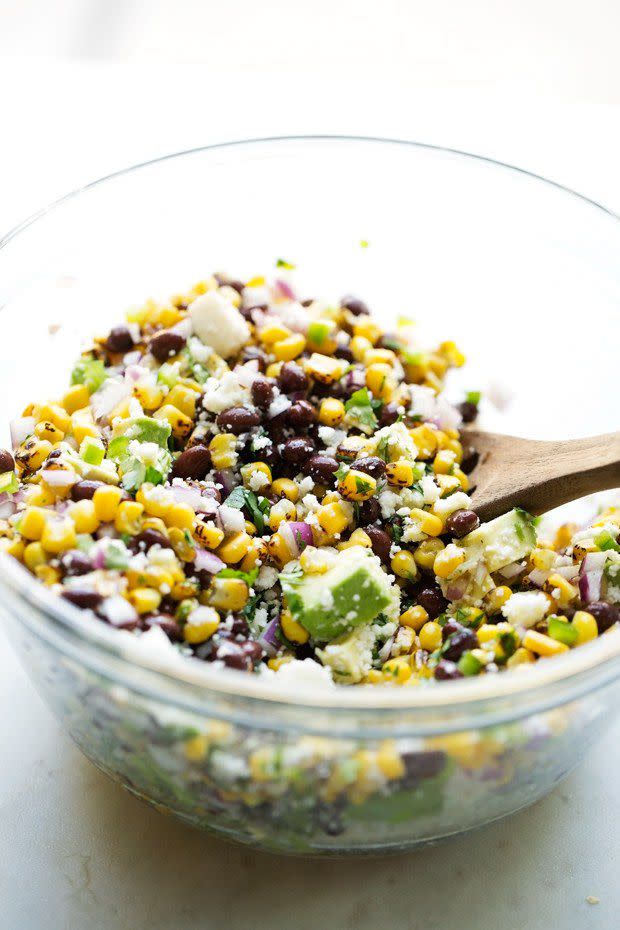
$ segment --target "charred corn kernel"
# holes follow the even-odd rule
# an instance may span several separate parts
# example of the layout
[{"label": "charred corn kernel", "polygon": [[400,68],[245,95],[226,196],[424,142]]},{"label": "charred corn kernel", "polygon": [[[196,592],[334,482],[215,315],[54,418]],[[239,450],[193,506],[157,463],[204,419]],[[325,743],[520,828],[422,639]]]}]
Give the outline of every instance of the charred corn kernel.
[{"label": "charred corn kernel", "polygon": [[455,463],[456,459],[455,453],[452,451],[447,449],[443,449],[437,453],[433,461],[433,471],[437,474],[449,474]]},{"label": "charred corn kernel", "polygon": [[240,564],[240,568],[244,571],[249,571],[256,566],[259,561],[263,562],[267,555],[267,544],[261,539],[252,539],[252,543],[246,554],[243,558]]},{"label": "charred corn kernel", "polygon": [[415,521],[419,524],[420,531],[429,536],[435,537],[440,535],[443,529],[443,523],[441,519],[435,515],[423,510],[419,508],[413,508],[410,513],[411,519]]},{"label": "charred corn kernel", "polygon": [[321,403],[318,416],[319,422],[324,425],[334,427],[341,423],[345,414],[345,408],[343,402],[335,398],[325,398]]},{"label": "charred corn kernel", "polygon": [[143,568],[138,569],[130,567],[126,570],[126,576],[128,584],[130,588],[138,588],[147,587],[161,590],[163,587],[166,593],[170,592],[174,583],[174,579],[172,574],[161,567],[156,565],[148,565]]},{"label": "charred corn kernel", "polygon": [[406,773],[405,765],[400,755],[392,743],[384,743],[378,750],[375,759],[377,766],[385,777],[391,780],[403,778]]},{"label": "charred corn kernel", "polygon": [[447,497],[455,491],[461,488],[461,485],[459,479],[453,475],[437,475],[436,480],[441,492],[440,496],[443,498]]},{"label": "charred corn kernel", "polygon": [[372,548],[372,543],[370,537],[364,529],[358,528],[353,532],[349,538],[350,545],[354,545],[361,546],[365,548]]},{"label": "charred corn kernel", "polygon": [[183,749],[186,759],[191,762],[197,762],[201,761],[206,757],[209,747],[209,743],[206,736],[202,734],[197,735],[185,741]]},{"label": "charred corn kernel", "polygon": [[239,532],[224,541],[219,547],[216,554],[227,564],[232,565],[238,563],[247,553],[251,544],[251,538],[246,532]]},{"label": "charred corn kernel", "polygon": [[142,505],[136,501],[122,501],[118,507],[114,522],[115,529],[120,533],[126,533],[130,535],[135,535],[141,530],[141,520],[144,509]]},{"label": "charred corn kernel", "polygon": [[61,577],[60,572],[58,569],[50,565],[42,564],[35,568],[35,575],[41,582],[47,586],[51,586],[59,582]]},{"label": "charred corn kernel", "polygon": [[286,498],[284,498],[273,504],[269,513],[268,522],[269,527],[273,530],[277,530],[280,525],[283,521],[294,520],[296,516],[296,509],[294,504]]},{"label": "charred corn kernel", "polygon": [[40,439],[47,440],[53,443],[61,441],[64,437],[64,432],[60,430],[50,421],[40,421],[35,427],[34,434]]},{"label": "charred corn kernel", "polygon": [[350,469],[347,473],[338,483],[338,490],[344,499],[357,502],[367,500],[375,494],[377,487],[376,479],[364,472],[358,471],[354,469]]},{"label": "charred corn kernel", "polygon": [[477,629],[477,636],[480,643],[484,643],[489,642],[497,638],[499,625],[483,624]]},{"label": "charred corn kernel", "polygon": [[242,579],[230,578],[219,578],[215,577],[206,595],[209,606],[215,607],[218,611],[227,612],[241,610],[247,603],[249,596],[249,591],[248,586]]},{"label": "charred corn kernel", "polygon": [[41,539],[48,517],[47,512],[38,507],[27,507],[19,519],[18,528],[19,533],[25,538],[29,540],[37,541]]},{"label": "charred corn kernel", "polygon": [[319,507],[316,512],[318,521],[321,528],[331,535],[336,535],[342,533],[349,524],[350,520],[349,516],[345,509],[340,502],[335,502]]},{"label": "charred corn kernel", "polygon": [[428,570],[432,569],[436,555],[444,548],[444,544],[439,538],[432,538],[421,541],[414,554],[414,557],[419,567]]},{"label": "charred corn kernel", "polygon": [[61,403],[66,412],[70,415],[83,408],[89,405],[90,396],[86,385],[82,384],[76,384],[69,388],[63,396]]},{"label": "charred corn kernel", "polygon": [[465,560],[465,554],[463,550],[451,542],[441,551],[436,556],[433,566],[433,570],[436,576],[443,579],[450,577]]},{"label": "charred corn kernel", "polygon": [[222,543],[225,534],[221,528],[217,527],[213,521],[206,521],[199,517],[195,521],[193,529],[193,535],[200,543],[210,549],[215,549]]},{"label": "charred corn kernel", "polygon": [[367,339],[373,347],[382,334],[382,329],[369,317],[364,317],[356,322],[353,327],[353,333],[354,337],[362,337]]},{"label": "charred corn kernel", "polygon": [[138,613],[143,614],[157,610],[161,602],[161,594],[153,588],[145,587],[137,587],[130,591],[128,595],[128,599]]},{"label": "charred corn kernel", "polygon": [[376,684],[383,683],[385,679],[381,671],[378,669],[371,668],[367,673],[364,679],[363,678],[363,683],[368,684]]},{"label": "charred corn kernel", "polygon": [[83,534],[93,534],[99,527],[101,522],[98,516],[93,500],[81,500],[71,505],[69,513],[74,523],[76,532]]},{"label": "charred corn kernel", "polygon": [[392,400],[396,388],[396,384],[391,366],[384,363],[376,363],[369,366],[366,370],[365,379],[367,388],[371,391],[374,397],[385,402]]},{"label": "charred corn kernel", "polygon": [[520,646],[508,659],[506,663],[507,668],[513,668],[525,664],[530,663],[534,661],[534,656],[531,651]]},{"label": "charred corn kernel", "polygon": [[470,489],[470,484],[469,477],[457,466],[452,467],[452,476],[457,479],[459,483],[462,490],[466,492]]},{"label": "charred corn kernel", "polygon": [[539,632],[531,629],[524,634],[522,642],[523,647],[538,655],[547,657],[557,655],[565,652],[569,650],[568,645]]},{"label": "charred corn kernel", "polygon": [[[139,402],[145,411],[153,411],[158,409],[164,401],[164,394],[162,390],[158,385],[147,382],[137,382],[133,388],[133,395]],[[168,399],[171,397],[168,394]]]},{"label": "charred corn kernel", "polygon": [[176,601],[181,601],[190,598],[196,598],[200,592],[199,584],[186,579],[185,581],[176,583],[171,587],[170,596]]},{"label": "charred corn kernel", "polygon": [[71,416],[71,430],[78,445],[88,436],[97,438],[100,436],[100,432],[93,419],[93,415],[89,406],[74,412]]},{"label": "charred corn kernel", "polygon": [[[272,475],[271,470],[265,462],[259,461],[252,462],[242,466],[240,470],[244,486],[262,493],[272,482]],[[252,477],[260,474],[262,478]]]},{"label": "charred corn kernel", "polygon": [[171,390],[166,398],[166,403],[173,405],[176,409],[180,410],[184,415],[192,419],[195,417],[196,409],[196,402],[200,394],[184,385],[177,384]]},{"label": "charred corn kernel", "polygon": [[401,549],[391,558],[391,568],[395,575],[401,578],[412,580],[417,577],[418,571],[413,553],[407,550]]},{"label": "charred corn kernel", "polygon": [[286,362],[298,358],[304,350],[306,345],[306,341],[303,335],[298,333],[294,333],[287,337],[274,343],[271,347],[271,351],[275,356],[276,360]]},{"label": "charred corn kernel", "polygon": [[115,519],[123,494],[120,488],[108,485],[104,487],[100,487],[96,489],[92,499],[96,515],[101,522],[110,522]]},{"label": "charred corn kernel", "polygon": [[551,573],[547,579],[544,586],[545,591],[550,594],[560,605],[564,606],[577,598],[579,593],[578,588],[573,585],[561,575],[557,573]]},{"label": "charred corn kernel", "polygon": [[172,527],[169,531],[169,535],[170,543],[176,556],[183,562],[190,562],[194,560],[195,554],[195,547],[188,533],[176,527]]},{"label": "charred corn kernel", "polygon": [[420,646],[427,651],[431,652],[438,648],[442,642],[442,629],[438,622],[428,620],[422,627],[419,632]]},{"label": "charred corn kernel", "polygon": [[316,547],[310,546],[303,551],[300,557],[300,565],[304,574],[323,574],[327,572],[334,559],[322,550]]},{"label": "charred corn kernel", "polygon": [[257,531],[256,525],[252,522],[248,520],[244,520],[244,528],[246,533],[251,536],[255,536]]},{"label": "charred corn kernel", "polygon": [[423,425],[409,430],[409,434],[413,440],[418,452],[417,458],[426,460],[432,458],[438,447],[437,431],[427,425]]},{"label": "charred corn kernel", "polygon": [[15,458],[19,464],[23,466],[30,471],[34,471],[41,467],[53,448],[50,441],[33,436],[25,441],[19,448],[15,454]]},{"label": "charred corn kernel", "polygon": [[414,472],[411,464],[404,460],[399,460],[389,463],[386,467],[386,477],[390,485],[403,488],[411,486],[414,482]]},{"label": "charred corn kernel", "polygon": [[58,554],[75,547],[76,543],[76,535],[75,526],[72,519],[68,517],[54,517],[47,520],[41,536],[41,544],[46,551],[53,554]]},{"label": "charred corn kernel", "polygon": [[293,558],[289,545],[279,532],[276,531],[269,539],[267,543],[268,554],[276,563],[282,566]]},{"label": "charred corn kernel", "polygon": [[307,642],[309,638],[309,633],[303,626],[294,619],[288,609],[284,609],[281,613],[280,620],[280,625],[285,636],[289,641],[300,644]]},{"label": "charred corn kernel", "polygon": [[556,554],[552,549],[540,548],[534,548],[530,554],[530,563],[534,569],[544,571],[549,571],[555,562]]},{"label": "charred corn kernel", "polygon": [[578,634],[576,645],[582,644],[597,638],[598,634],[598,627],[595,619],[593,615],[586,611],[580,610],[576,611],[571,622],[574,629],[576,629]]},{"label": "charred corn kernel", "polygon": [[492,616],[500,613],[502,607],[512,595],[512,591],[510,587],[502,585],[493,589],[485,596],[484,601],[485,608],[487,613]]},{"label": "charred corn kernel", "polygon": [[440,354],[444,356],[451,367],[461,367],[465,362],[465,357],[453,341],[446,341],[441,343],[438,350]]},{"label": "charred corn kernel", "polygon": [[39,421],[48,421],[54,424],[58,430],[64,433],[68,432],[71,427],[71,418],[67,411],[58,403],[49,403],[43,405],[39,408],[38,415]]},{"label": "charred corn kernel", "polygon": [[398,657],[387,660],[383,665],[382,669],[384,680],[393,681],[399,683],[403,683],[411,677],[412,673],[412,668],[408,661],[405,657]]},{"label": "charred corn kernel", "polygon": [[165,523],[170,527],[176,527],[182,530],[192,530],[194,525],[196,515],[192,507],[184,503],[174,503],[167,509],[164,519]]},{"label": "charred corn kernel", "polygon": [[258,331],[258,338],[265,346],[272,346],[276,343],[284,340],[292,334],[290,329],[286,326],[278,319],[274,317],[273,319],[267,321]]},{"label": "charred corn kernel", "polygon": [[169,403],[158,409],[154,414],[154,418],[160,420],[168,422],[171,428],[173,436],[178,439],[182,439],[188,435],[193,430],[193,420],[180,411],[178,408]]},{"label": "charred corn kernel", "polygon": [[32,542],[25,546],[23,556],[23,560],[26,566],[33,572],[37,566],[44,564],[47,560],[47,556],[40,542]]},{"label": "charred corn kernel", "polygon": [[340,500],[339,492],[334,491],[330,491],[325,494],[320,502],[324,505],[336,502]]},{"label": "charred corn kernel", "polygon": [[294,503],[299,499],[299,489],[296,483],[290,479],[280,478],[272,482],[271,490],[274,495],[279,498],[285,498]]},{"label": "charred corn kernel", "polygon": [[348,363],[342,359],[334,358],[318,353],[313,353],[309,359],[305,362],[305,369],[308,374],[317,381],[321,383],[328,384],[335,382],[342,376]]},{"label": "charred corn kernel", "polygon": [[183,636],[185,641],[191,644],[197,644],[207,641],[216,631],[220,623],[220,618],[218,613],[213,607],[207,606],[202,606],[190,614],[183,628]]},{"label": "charred corn kernel", "polygon": [[233,434],[223,433],[213,437],[209,444],[213,467],[217,469],[223,469],[233,467],[237,461],[236,444],[238,439]]},{"label": "charred corn kernel", "polygon": [[423,626],[429,618],[427,611],[420,605],[415,605],[410,607],[399,616],[399,623],[403,626],[410,628],[418,632]]},{"label": "charred corn kernel", "polygon": [[268,660],[267,664],[270,669],[274,671],[278,670],[285,664],[291,662],[295,658],[293,654],[288,653],[276,656]]},{"label": "charred corn kernel", "polygon": [[438,378],[443,379],[448,369],[448,363],[446,359],[435,353],[428,353],[427,360],[428,369]]},{"label": "charred corn kernel", "polygon": [[366,337],[360,336],[354,336],[350,342],[349,347],[354,357],[355,361],[359,362],[363,362],[368,352],[372,350],[372,344]]}]

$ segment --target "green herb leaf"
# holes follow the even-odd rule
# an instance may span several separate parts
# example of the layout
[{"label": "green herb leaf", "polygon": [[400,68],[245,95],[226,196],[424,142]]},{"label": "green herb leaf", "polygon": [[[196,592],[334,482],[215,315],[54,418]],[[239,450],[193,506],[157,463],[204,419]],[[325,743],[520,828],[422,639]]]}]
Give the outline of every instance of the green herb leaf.
[{"label": "green herb leaf", "polygon": [[345,404],[345,409],[349,417],[363,430],[372,432],[377,428],[378,422],[374,412],[372,400],[367,388],[365,387],[352,394]]},{"label": "green herb leaf", "polygon": [[226,568],[217,573],[216,578],[230,578],[239,579],[245,581],[248,587],[252,587],[258,575],[259,568],[257,567],[246,572],[236,569]]},{"label": "green herb leaf", "polygon": [[476,406],[478,406],[480,402],[481,398],[481,391],[470,391],[466,393],[466,401]]},{"label": "green herb leaf", "polygon": [[343,481],[350,470],[350,466],[346,464],[341,463],[338,468],[334,474],[334,476],[337,482]]},{"label": "green herb leaf", "polygon": [[241,486],[236,486],[224,501],[224,505],[237,509],[242,509],[245,505],[245,489]]},{"label": "green herb leaf", "polygon": [[276,262],[276,268],[282,268],[288,270],[296,270],[296,265],[282,258],[278,258]]}]

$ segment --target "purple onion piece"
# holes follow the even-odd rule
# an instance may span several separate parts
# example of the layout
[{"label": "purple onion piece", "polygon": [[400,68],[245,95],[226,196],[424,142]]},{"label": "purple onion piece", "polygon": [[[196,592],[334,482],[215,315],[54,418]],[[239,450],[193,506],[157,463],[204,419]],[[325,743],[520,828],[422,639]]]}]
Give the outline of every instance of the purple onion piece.
[{"label": "purple onion piece", "polygon": [[218,557],[214,553],[204,549],[196,549],[195,560],[195,571],[205,571],[211,574],[216,574],[226,567],[225,563]]},{"label": "purple onion piece", "polygon": [[269,622],[258,639],[259,643],[268,655],[273,656],[277,653],[280,646],[281,645],[277,637],[277,632],[279,628],[279,618],[275,618]]}]

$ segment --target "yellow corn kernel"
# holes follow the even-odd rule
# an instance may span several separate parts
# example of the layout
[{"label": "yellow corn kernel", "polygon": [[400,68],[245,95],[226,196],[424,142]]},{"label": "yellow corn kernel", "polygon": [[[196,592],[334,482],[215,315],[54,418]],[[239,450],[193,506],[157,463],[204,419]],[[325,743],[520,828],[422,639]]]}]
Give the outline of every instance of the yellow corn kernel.
[{"label": "yellow corn kernel", "polygon": [[579,592],[577,588],[561,575],[557,573],[552,573],[547,579],[544,586],[545,591],[553,596],[557,603],[564,606],[577,598]]},{"label": "yellow corn kernel", "polygon": [[307,347],[311,352],[316,351],[329,355],[333,354],[338,345],[335,337],[337,332],[337,322],[332,319],[322,318],[312,322],[308,328],[307,337]]},{"label": "yellow corn kernel", "polygon": [[26,500],[29,506],[47,507],[53,505],[57,499],[57,494],[42,481],[39,485],[32,485],[28,490]]},{"label": "yellow corn kernel", "polygon": [[384,683],[385,679],[382,672],[378,669],[371,668],[367,673],[362,682],[364,684],[377,684]]},{"label": "yellow corn kernel", "polygon": [[505,604],[512,594],[512,590],[508,586],[502,585],[491,590],[484,598],[485,611],[491,616],[499,614],[503,605]]},{"label": "yellow corn kernel", "polygon": [[116,405],[110,412],[108,415],[108,419],[112,422],[117,419],[128,419],[131,415],[130,410],[131,398],[127,397]]},{"label": "yellow corn kernel", "polygon": [[47,556],[40,542],[32,542],[25,546],[23,557],[23,561],[30,571],[34,571],[37,566],[44,564],[47,560]]},{"label": "yellow corn kernel", "polygon": [[273,530],[277,530],[282,522],[295,519],[296,515],[296,509],[294,504],[284,497],[272,506],[269,514],[268,523],[269,527]]},{"label": "yellow corn kernel", "polygon": [[354,323],[353,330],[354,337],[362,337],[366,339],[374,346],[382,334],[381,328],[370,317],[366,316]]},{"label": "yellow corn kernel", "polygon": [[428,620],[422,627],[419,632],[420,646],[427,651],[431,652],[438,648],[442,642],[442,629],[438,622]]},{"label": "yellow corn kernel", "polygon": [[174,504],[174,496],[160,485],[154,486],[148,483],[144,483],[138,490],[136,494],[136,501],[142,505],[147,515],[161,519],[165,519],[171,506]]},{"label": "yellow corn kernel", "polygon": [[428,356],[422,352],[415,352],[405,351],[401,357],[401,359],[404,369],[406,382],[421,384],[429,369]]},{"label": "yellow corn kernel", "polygon": [[413,508],[410,513],[411,519],[415,520],[419,525],[420,531],[429,536],[435,537],[440,535],[443,529],[443,523],[441,519],[435,515],[423,510],[419,508]]},{"label": "yellow corn kernel", "polygon": [[[4,537],[0,538],[0,550],[5,553],[21,561],[23,560],[25,548],[25,543],[18,535],[12,538]],[[28,545],[39,545],[36,543],[32,543]]]},{"label": "yellow corn kernel", "polygon": [[[244,487],[261,492],[271,484],[272,480],[272,475],[270,467],[266,463],[261,461],[257,461],[242,466],[240,470]],[[264,476],[264,480],[254,481],[255,487],[252,487],[252,477],[257,474]]]},{"label": "yellow corn kernel", "polygon": [[169,535],[169,531],[168,528],[162,519],[157,517],[149,516],[143,519],[141,527],[142,530],[152,529],[163,535],[166,539]]},{"label": "yellow corn kernel", "polygon": [[455,491],[461,488],[460,480],[455,475],[437,475],[436,480],[441,492],[440,496],[443,498],[447,497]]},{"label": "yellow corn kernel", "polygon": [[372,543],[370,537],[364,529],[358,527],[351,535],[348,541],[351,546],[361,546],[365,548],[372,548]]},{"label": "yellow corn kernel", "polygon": [[377,487],[376,479],[364,472],[358,471],[354,469],[350,469],[343,478],[338,481],[338,489],[343,498],[352,501],[364,501],[369,499],[375,494]]},{"label": "yellow corn kernel", "polygon": [[164,399],[164,394],[161,388],[156,384],[152,384],[148,382],[137,382],[133,388],[133,395],[139,402],[145,411],[153,411],[158,409],[161,405]]},{"label": "yellow corn kernel", "polygon": [[365,378],[366,386],[372,393],[374,397],[386,401],[390,401],[393,396],[395,388],[395,383],[391,366],[384,363],[376,363],[369,366],[366,370]]},{"label": "yellow corn kernel", "polygon": [[409,580],[414,580],[418,574],[418,570],[413,553],[407,550],[401,549],[391,558],[391,568],[396,576]]},{"label": "yellow corn kernel", "polygon": [[572,627],[577,630],[578,636],[576,641],[576,645],[582,644],[597,638],[598,634],[598,627],[595,619],[593,615],[587,611],[580,610],[575,612],[571,622]]},{"label": "yellow corn kernel", "polygon": [[410,463],[404,460],[398,460],[391,463],[386,466],[386,477],[390,485],[403,488],[411,486],[414,482],[414,474],[413,469]]},{"label": "yellow corn kernel", "polygon": [[380,349],[375,348],[368,350],[363,359],[365,365],[368,367],[374,364],[386,364],[393,368],[396,358],[395,353],[389,349]]},{"label": "yellow corn kernel", "polygon": [[417,458],[426,460],[432,458],[438,447],[437,431],[427,425],[423,425],[409,430],[409,434],[413,440],[418,452]]},{"label": "yellow corn kernel", "polygon": [[334,502],[320,507],[316,512],[319,524],[329,535],[336,535],[342,533],[346,528],[350,521],[349,516],[340,502]]},{"label": "yellow corn kernel", "polygon": [[185,385],[177,384],[170,390],[166,398],[166,403],[171,405],[188,417],[192,419],[195,417],[196,407],[196,403],[199,396],[199,393],[191,389]]},{"label": "yellow corn kernel", "polygon": [[443,379],[448,369],[448,364],[445,358],[435,353],[431,353],[426,357],[428,368],[437,378]]},{"label": "yellow corn kernel", "polygon": [[46,521],[41,537],[41,544],[46,551],[54,554],[58,554],[75,547],[76,543],[76,534],[73,520],[68,517],[55,517]]},{"label": "yellow corn kernel", "polygon": [[512,668],[535,661],[535,657],[531,651],[520,646],[507,661],[506,664],[507,668]]},{"label": "yellow corn kernel", "polygon": [[463,450],[461,442],[457,439],[449,437],[446,442],[444,448],[448,450],[453,452],[455,456],[455,460],[457,464],[461,464],[463,457]]},{"label": "yellow corn kernel", "polygon": [[198,734],[185,741],[183,748],[184,754],[187,760],[191,762],[200,762],[206,757],[209,747],[209,743],[207,737],[202,734]]},{"label": "yellow corn kernel", "polygon": [[433,471],[437,474],[449,474],[456,461],[455,453],[450,450],[443,449],[436,454],[433,463]]},{"label": "yellow corn kernel", "polygon": [[34,434],[40,439],[47,440],[53,443],[61,441],[64,437],[64,432],[60,430],[50,421],[40,421],[35,427]]},{"label": "yellow corn kernel", "polygon": [[240,532],[233,535],[218,547],[217,554],[225,563],[230,565],[238,563],[247,553],[251,544],[251,538],[246,532]]},{"label": "yellow corn kernel", "polygon": [[157,315],[156,322],[164,328],[169,328],[173,326],[184,318],[183,314],[176,308],[171,306],[165,306],[160,309]]},{"label": "yellow corn kernel", "polygon": [[436,556],[433,567],[433,570],[436,576],[443,579],[450,577],[465,560],[465,555],[464,551],[454,544],[450,543],[441,551]]},{"label": "yellow corn kernel", "polygon": [[325,574],[333,562],[333,557],[323,551],[313,546],[309,546],[301,553],[300,560],[300,565],[304,574]]},{"label": "yellow corn kernel", "polygon": [[43,405],[39,408],[38,415],[39,421],[48,421],[54,424],[58,430],[64,433],[68,432],[71,427],[71,418],[67,411],[58,403],[49,403]]},{"label": "yellow corn kernel", "polygon": [[260,328],[257,334],[260,341],[267,346],[272,346],[276,343],[280,342],[292,335],[291,330],[286,326],[277,318],[273,318]]},{"label": "yellow corn kernel", "polygon": [[318,353],[313,353],[309,359],[305,362],[305,370],[313,379],[321,383],[330,384],[338,380],[343,374],[347,366],[347,362],[342,359],[334,358]]},{"label": "yellow corn kernel", "polygon": [[451,367],[461,367],[465,362],[465,357],[453,341],[447,341],[440,344],[438,352],[445,357]]},{"label": "yellow corn kernel", "polygon": [[236,449],[237,439],[235,435],[226,433],[222,433],[213,437],[209,444],[209,449],[211,453],[212,462],[214,469],[223,469],[233,467],[237,461],[237,456]]},{"label": "yellow corn kernel", "polygon": [[292,559],[292,553],[290,547],[280,533],[276,531],[269,539],[267,543],[268,554],[276,563],[282,566]]},{"label": "yellow corn kernel", "polygon": [[289,641],[302,644],[308,641],[309,637],[308,631],[299,623],[294,619],[288,609],[284,609],[281,613],[280,620],[280,625],[285,636]]},{"label": "yellow corn kernel", "polygon": [[569,646],[563,643],[537,631],[530,629],[524,635],[522,642],[523,647],[538,655],[547,657],[556,655],[569,651]]},{"label": "yellow corn kernel", "polygon": [[269,378],[278,378],[282,368],[283,362],[273,362],[268,365],[265,371],[265,375]]},{"label": "yellow corn kernel", "polygon": [[212,607],[206,606],[202,606],[190,614],[183,629],[183,636],[185,641],[192,644],[198,644],[206,641],[214,634],[218,627],[220,622],[220,618],[218,612]]},{"label": "yellow corn kernel", "polygon": [[306,345],[306,341],[303,335],[298,333],[294,333],[282,340],[275,342],[271,347],[271,351],[275,356],[276,360],[284,362],[291,361],[299,357],[304,350]]},{"label": "yellow corn kernel", "polygon": [[383,675],[385,680],[392,681],[398,683],[403,683],[411,678],[412,672],[411,666],[405,657],[398,657],[387,660],[383,665],[382,668]]},{"label": "yellow corn kernel", "polygon": [[193,528],[196,515],[192,507],[187,504],[181,503],[174,503],[167,510],[164,520],[169,527],[176,527],[182,530],[192,530]]},{"label": "yellow corn kernel", "polygon": [[354,336],[350,342],[349,347],[354,357],[355,361],[359,362],[363,362],[368,352],[372,350],[372,343],[366,338],[362,336]]},{"label": "yellow corn kernel", "polygon": [[444,548],[444,544],[439,538],[431,538],[421,541],[414,554],[416,562],[420,568],[428,570],[432,569],[436,555]]},{"label": "yellow corn kernel", "polygon": [[100,438],[100,433],[98,427],[94,423],[92,411],[89,406],[74,412],[71,417],[71,430],[78,445],[87,437]]},{"label": "yellow corn kernel", "polygon": [[287,655],[286,653],[281,655],[276,656],[268,660],[267,665],[271,670],[276,671],[280,669],[283,665],[293,661],[295,655],[288,653]]},{"label": "yellow corn kernel", "polygon": [[345,408],[343,402],[335,398],[325,398],[321,403],[318,416],[319,422],[324,425],[335,427],[341,423],[345,414]]},{"label": "yellow corn kernel", "polygon": [[135,535],[141,530],[141,520],[144,509],[142,505],[136,501],[122,501],[118,507],[114,522],[115,529],[120,533],[126,533],[131,535]]},{"label": "yellow corn kernel", "polygon": [[19,519],[18,528],[19,533],[25,538],[29,540],[37,541],[41,539],[49,514],[45,511],[38,507],[27,507]]},{"label": "yellow corn kernel", "polygon": [[415,605],[410,607],[400,615],[399,620],[400,625],[408,627],[418,632],[428,620],[429,616],[426,610],[420,605]]},{"label": "yellow corn kernel", "polygon": [[45,585],[50,587],[60,581],[60,572],[58,569],[46,564],[41,564],[36,567],[34,571],[37,578]]},{"label": "yellow corn kernel", "polygon": [[96,489],[92,499],[96,515],[101,522],[110,522],[115,519],[123,494],[120,488],[108,485],[104,487],[100,487]]},{"label": "yellow corn kernel", "polygon": [[192,562],[195,556],[195,547],[189,539],[184,531],[176,527],[172,527],[169,531],[169,540],[175,554],[182,562]]},{"label": "yellow corn kernel", "polygon": [[477,636],[480,643],[487,643],[497,638],[499,632],[501,632],[500,628],[501,624],[496,625],[490,624],[482,624],[477,631]]},{"label": "yellow corn kernel", "polygon": [[127,598],[139,614],[145,614],[157,610],[160,605],[162,597],[160,593],[153,588],[145,587],[137,587],[130,591]]},{"label": "yellow corn kernel", "polygon": [[193,430],[193,420],[171,404],[168,403],[158,409],[154,414],[154,418],[159,420],[168,422],[171,428],[173,436],[178,439],[182,439],[188,435]]},{"label": "yellow corn kernel", "polygon": [[225,534],[221,528],[217,527],[213,521],[204,520],[200,517],[197,517],[193,527],[193,534],[196,540],[209,549],[215,549],[222,543]]},{"label": "yellow corn kernel", "polygon": [[100,520],[97,514],[93,500],[81,500],[71,505],[69,513],[74,523],[76,532],[83,534],[93,534],[100,527]]},{"label": "yellow corn kernel", "polygon": [[171,588],[170,595],[175,601],[180,601],[192,598],[196,598],[200,592],[200,587],[197,583],[187,580],[173,584]]},{"label": "yellow corn kernel", "polygon": [[271,490],[274,495],[279,498],[285,498],[294,503],[299,499],[299,489],[296,483],[290,479],[280,478],[272,482]]},{"label": "yellow corn kernel", "polygon": [[256,525],[252,522],[248,520],[244,520],[244,528],[246,533],[251,536],[255,536],[257,531]]},{"label": "yellow corn kernel", "polygon": [[209,605],[215,608],[219,611],[228,612],[241,610],[247,603],[249,595],[249,590],[247,585],[242,579],[230,578],[218,578],[214,578],[205,598]]},{"label": "yellow corn kernel", "polygon": [[459,483],[462,490],[466,492],[470,489],[470,481],[468,476],[463,472],[461,468],[455,465],[451,471],[452,476],[457,479]]},{"label": "yellow corn kernel", "polygon": [[20,447],[15,454],[16,461],[30,471],[34,471],[40,468],[49,455],[53,448],[51,442],[45,439],[41,439],[33,436],[26,440]]},{"label": "yellow corn kernel", "polygon": [[406,773],[405,765],[400,755],[392,743],[386,742],[381,746],[377,752],[375,760],[378,768],[386,778],[392,780],[402,778]]},{"label": "yellow corn kernel", "polygon": [[555,562],[556,554],[552,549],[542,548],[536,548],[531,551],[529,559],[533,569],[544,571],[549,571]]},{"label": "yellow corn kernel", "polygon": [[83,384],[76,384],[69,388],[63,396],[61,403],[66,412],[70,415],[83,408],[88,406],[90,398],[87,386]]}]

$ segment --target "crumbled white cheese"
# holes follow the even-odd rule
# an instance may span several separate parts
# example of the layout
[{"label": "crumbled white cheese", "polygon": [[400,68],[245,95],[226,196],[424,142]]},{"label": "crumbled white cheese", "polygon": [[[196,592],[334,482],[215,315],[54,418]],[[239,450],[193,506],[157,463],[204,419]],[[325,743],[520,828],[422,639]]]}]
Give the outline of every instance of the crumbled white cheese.
[{"label": "crumbled white cheese", "polygon": [[518,626],[530,628],[543,619],[549,608],[549,600],[543,592],[520,592],[512,594],[502,607],[502,614],[509,621]]},{"label": "crumbled white cheese", "polygon": [[439,489],[432,475],[425,475],[420,481],[425,504],[434,504],[437,500],[439,496]]},{"label": "crumbled white cheese", "polygon": [[411,401],[409,411],[410,416],[419,416],[426,420],[431,419],[436,415],[437,402],[435,393],[432,388],[421,385],[412,384],[409,387]]},{"label": "crumbled white cheese", "polygon": [[256,436],[252,441],[252,446],[253,450],[258,451],[262,449],[272,445],[272,441],[269,437],[265,435],[266,436]]},{"label": "crumbled white cheese", "polygon": [[389,460],[394,461],[398,459],[404,459],[411,461],[416,459],[418,452],[417,448],[406,426],[401,422],[396,422],[377,431],[372,438],[371,442],[375,452],[381,449],[386,442]]},{"label": "crumbled white cheese", "polygon": [[206,410],[216,414],[235,406],[239,406],[249,403],[249,392],[239,382],[234,372],[228,371],[219,378],[212,377],[207,380],[204,387],[203,405]]},{"label": "crumbled white cheese", "polygon": [[471,505],[471,500],[469,496],[463,492],[458,491],[445,498],[436,500],[433,506],[433,512],[438,516],[444,518],[459,510],[468,509]]},{"label": "crumbled white cheese", "polygon": [[213,354],[213,350],[211,346],[205,344],[195,337],[192,337],[188,343],[189,352],[193,360],[201,365],[205,365]]},{"label": "crumbled white cheese", "polygon": [[257,492],[270,484],[270,480],[264,472],[257,470],[250,475],[249,481],[250,489]]},{"label": "crumbled white cheese", "polygon": [[323,665],[328,666],[332,669],[337,679],[344,683],[357,683],[364,678],[372,666],[373,652],[376,636],[372,624],[362,624],[338,641],[329,644],[322,649],[317,649],[316,652]]},{"label": "crumbled white cheese", "polygon": [[250,337],[250,329],[247,323],[231,301],[216,290],[211,290],[195,299],[187,309],[192,322],[193,330],[203,343],[211,347],[223,358],[229,358],[240,350]]},{"label": "crumbled white cheese", "polygon": [[395,514],[401,505],[401,499],[398,493],[388,490],[384,490],[379,494],[378,499],[383,519],[388,519]]}]

